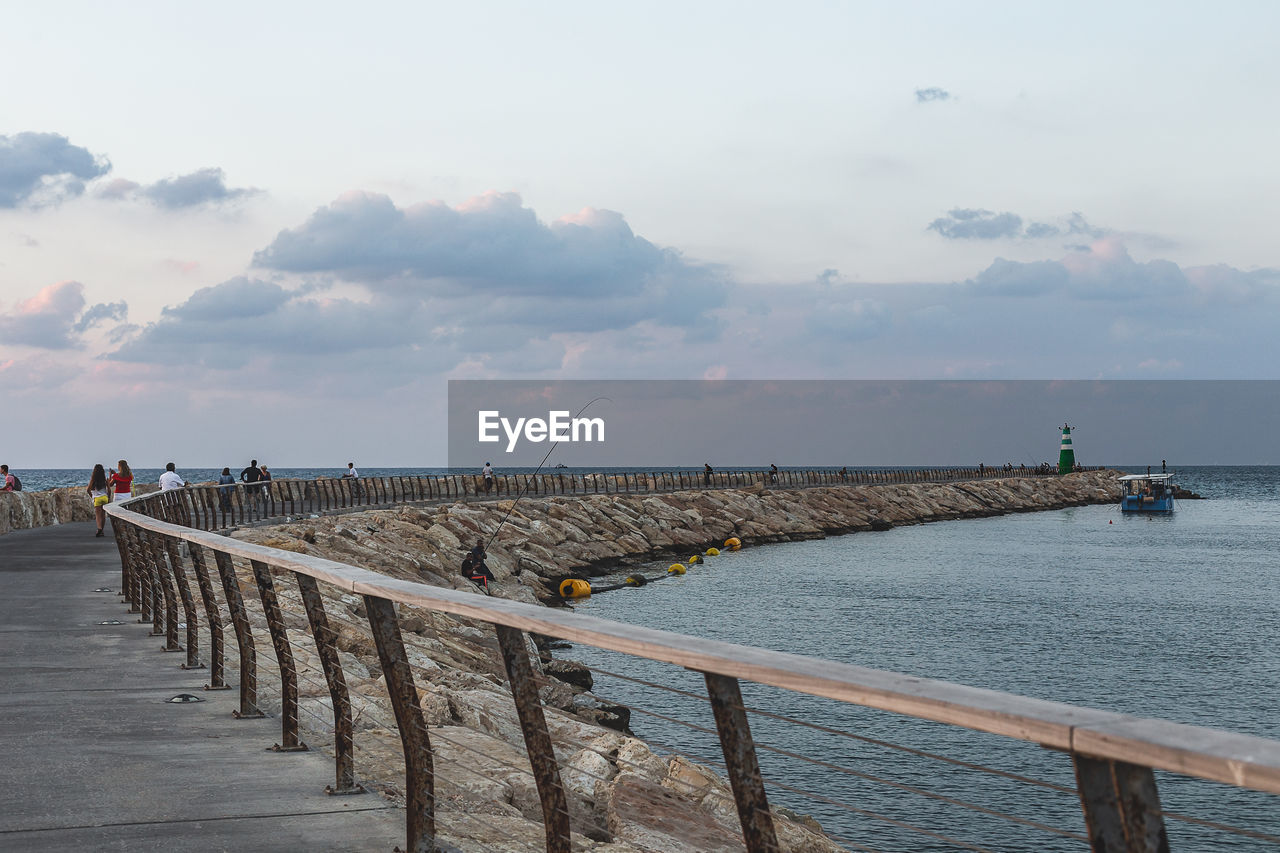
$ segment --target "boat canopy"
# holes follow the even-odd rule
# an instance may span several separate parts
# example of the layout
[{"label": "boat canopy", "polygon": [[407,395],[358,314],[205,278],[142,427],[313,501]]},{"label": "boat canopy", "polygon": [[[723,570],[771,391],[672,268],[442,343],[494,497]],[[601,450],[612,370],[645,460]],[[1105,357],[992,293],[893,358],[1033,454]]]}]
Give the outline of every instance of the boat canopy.
[{"label": "boat canopy", "polygon": [[1117,479],[1120,481],[1140,481],[1167,482],[1173,479],[1175,475],[1172,473],[1164,473],[1160,474],[1137,474],[1125,475]]}]

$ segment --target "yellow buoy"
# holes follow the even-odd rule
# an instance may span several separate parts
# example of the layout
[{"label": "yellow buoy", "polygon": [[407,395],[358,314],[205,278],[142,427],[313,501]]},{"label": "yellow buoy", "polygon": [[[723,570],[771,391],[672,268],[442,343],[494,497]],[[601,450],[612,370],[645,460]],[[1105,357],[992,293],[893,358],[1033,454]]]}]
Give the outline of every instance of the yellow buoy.
[{"label": "yellow buoy", "polygon": [[708,556],[716,556],[720,554],[719,548],[711,547],[706,550],[705,554]]},{"label": "yellow buoy", "polygon": [[559,587],[560,595],[564,598],[584,598],[591,596],[591,587],[588,581],[580,579],[570,578],[562,581]]},{"label": "yellow buoy", "polygon": [[691,556],[688,560],[688,564],[695,564],[703,562],[702,556],[696,554]]},{"label": "yellow buoy", "polygon": [[736,551],[740,549],[741,545],[741,541],[736,537],[731,537],[724,542],[724,547],[729,550]]},{"label": "yellow buoy", "polygon": [[673,563],[667,570],[668,574],[679,575],[684,575],[687,570],[684,564],[678,563]]}]

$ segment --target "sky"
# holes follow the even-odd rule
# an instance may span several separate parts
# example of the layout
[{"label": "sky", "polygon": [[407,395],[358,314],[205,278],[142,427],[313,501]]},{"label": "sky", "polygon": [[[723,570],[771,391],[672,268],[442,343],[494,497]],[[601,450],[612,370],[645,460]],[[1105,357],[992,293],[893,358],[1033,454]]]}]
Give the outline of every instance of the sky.
[{"label": "sky", "polygon": [[1279,7],[1270,3],[808,3],[594,4],[224,3],[206,10],[145,1],[113,6],[55,1],[12,8],[0,33],[0,108],[0,456],[16,470],[128,459],[139,467],[236,465],[251,457],[279,466],[444,465],[448,379],[1275,379],[1280,336],[1280,265],[1273,224],[1280,220],[1280,115],[1271,107],[1280,84]]}]

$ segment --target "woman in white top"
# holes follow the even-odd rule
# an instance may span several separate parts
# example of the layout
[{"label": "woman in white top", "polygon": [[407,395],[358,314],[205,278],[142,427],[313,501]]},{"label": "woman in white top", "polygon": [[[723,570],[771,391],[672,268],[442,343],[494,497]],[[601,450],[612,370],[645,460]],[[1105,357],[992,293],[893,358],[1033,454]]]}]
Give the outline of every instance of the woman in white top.
[{"label": "woman in white top", "polygon": [[103,530],[106,516],[104,506],[111,500],[104,466],[99,463],[94,466],[89,483],[86,490],[91,498],[95,511],[95,519],[97,528],[95,536],[101,538],[104,534]]}]

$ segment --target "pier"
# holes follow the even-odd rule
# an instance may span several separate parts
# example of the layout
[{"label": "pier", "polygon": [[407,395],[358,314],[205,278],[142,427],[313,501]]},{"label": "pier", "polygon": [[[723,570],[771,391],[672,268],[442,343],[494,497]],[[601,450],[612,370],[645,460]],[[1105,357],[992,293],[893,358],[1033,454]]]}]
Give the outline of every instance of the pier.
[{"label": "pier", "polygon": [[[117,548],[95,541],[80,524],[6,535],[4,577],[12,580],[5,660],[7,702],[30,708],[9,715],[15,770],[65,794],[6,793],[6,833],[106,832],[258,832],[251,849],[322,849],[340,837],[318,830],[318,846],[299,841],[307,827],[351,820],[358,843],[331,849],[401,849],[586,850],[605,836],[638,849],[839,850],[772,801],[784,790],[769,772],[770,745],[751,736],[764,719],[742,695],[747,683],[993,735],[1050,758],[1061,773],[1050,781],[1022,778],[1018,785],[1044,785],[1065,799],[1076,818],[1062,826],[977,806],[1045,840],[1026,849],[1169,850],[1167,823],[1207,821],[1162,809],[1155,770],[1280,794],[1280,742],[1033,699],[657,631],[378,574],[351,565],[227,537],[203,508],[214,491],[184,490],[140,497],[110,509]],[[673,758],[657,771],[639,746],[612,728],[570,722],[547,702],[547,670],[526,640],[530,636],[587,644],[697,672],[707,717],[690,723],[718,741],[721,782]],[[453,706],[445,719],[431,703],[430,637],[408,625],[423,616],[462,620],[496,657],[506,708],[486,692],[480,718]],[[375,794],[327,797],[324,786],[343,791],[364,778],[362,738],[399,749],[397,810]],[[394,717],[375,731],[360,730],[350,651],[358,640],[377,652],[383,704]],[[458,792],[458,772],[506,780],[512,810],[476,812]],[[346,500],[395,504],[424,500],[404,484],[364,482]],[[302,750],[308,705],[328,712],[329,753]],[[922,818],[911,826],[942,845],[987,849],[948,835]],[[1217,824],[1212,830],[1258,841],[1279,841],[1264,828]],[[831,835],[844,849],[870,849],[861,839]],[[699,793],[691,804],[663,802],[687,794],[673,780]],[[128,770],[84,758],[106,751]],[[305,688],[308,678],[324,684],[327,703]],[[489,739],[474,740],[462,724],[470,718]],[[196,695],[203,703],[165,703],[180,692]],[[689,693],[688,681],[653,687]],[[821,720],[789,719],[790,724],[822,728]],[[950,793],[920,789],[924,795],[956,801]],[[161,820],[166,801],[178,817]],[[837,764],[823,772],[860,772]],[[257,512],[287,512],[270,504]]]},{"label": "pier", "polygon": [[[0,661],[0,755],[4,755],[0,789],[0,849],[160,850],[187,851],[230,849],[272,851],[390,849],[403,838],[403,814],[379,797],[330,797],[323,792],[333,767],[320,753],[285,755],[264,751],[275,736],[273,719],[232,719],[236,698],[229,692],[203,690],[208,670],[182,670],[156,637],[119,603],[119,552],[94,537],[92,523],[75,523],[6,534],[0,559],[0,638],[4,651]],[[191,696],[200,702],[176,703],[173,698]]]}]

